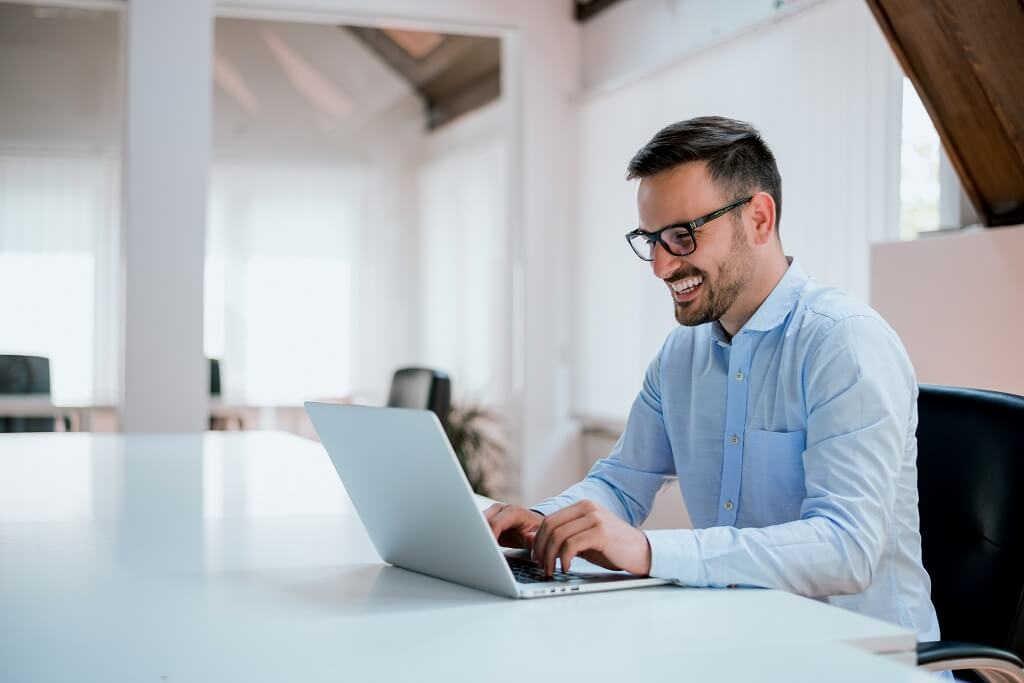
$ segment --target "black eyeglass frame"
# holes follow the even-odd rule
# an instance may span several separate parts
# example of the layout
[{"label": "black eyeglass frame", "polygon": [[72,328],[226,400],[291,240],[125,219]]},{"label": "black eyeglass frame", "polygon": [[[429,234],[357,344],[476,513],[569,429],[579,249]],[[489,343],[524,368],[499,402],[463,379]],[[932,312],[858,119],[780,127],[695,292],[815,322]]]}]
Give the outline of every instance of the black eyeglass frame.
[{"label": "black eyeglass frame", "polygon": [[[675,256],[686,256],[696,252],[697,244],[695,231],[704,225],[724,215],[730,211],[752,200],[753,195],[733,202],[717,210],[691,221],[672,224],[653,232],[647,232],[638,228],[626,234],[625,237],[631,248],[638,257],[645,261],[653,261],[653,247],[651,251],[651,258],[646,258],[640,253],[633,244],[632,238],[636,236],[643,236],[648,238],[648,243],[659,244],[669,253]],[[676,253],[662,237],[663,232],[679,228],[686,228],[693,244],[693,249],[685,253]]]}]

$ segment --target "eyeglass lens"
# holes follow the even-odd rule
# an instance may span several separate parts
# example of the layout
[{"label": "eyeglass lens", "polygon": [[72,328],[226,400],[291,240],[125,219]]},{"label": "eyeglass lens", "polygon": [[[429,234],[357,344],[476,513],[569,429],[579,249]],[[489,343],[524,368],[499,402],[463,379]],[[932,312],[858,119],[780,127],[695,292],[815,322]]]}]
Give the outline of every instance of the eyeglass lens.
[{"label": "eyeglass lens", "polygon": [[[661,237],[671,253],[677,256],[685,256],[695,251],[695,244],[691,234],[684,226],[667,230],[661,233]],[[630,239],[631,244],[638,255],[646,260],[652,260],[657,240],[655,236],[648,234],[635,234]]]}]

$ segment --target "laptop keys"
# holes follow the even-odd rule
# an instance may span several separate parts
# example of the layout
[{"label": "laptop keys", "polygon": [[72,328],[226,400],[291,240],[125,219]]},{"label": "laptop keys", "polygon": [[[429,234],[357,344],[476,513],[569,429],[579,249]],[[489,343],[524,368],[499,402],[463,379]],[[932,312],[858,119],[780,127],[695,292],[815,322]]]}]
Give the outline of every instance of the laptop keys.
[{"label": "laptop keys", "polygon": [[543,568],[535,563],[515,558],[506,558],[517,582],[522,583],[557,582],[567,582],[584,580],[585,576],[572,572],[565,572],[556,568],[552,577],[545,576]]}]

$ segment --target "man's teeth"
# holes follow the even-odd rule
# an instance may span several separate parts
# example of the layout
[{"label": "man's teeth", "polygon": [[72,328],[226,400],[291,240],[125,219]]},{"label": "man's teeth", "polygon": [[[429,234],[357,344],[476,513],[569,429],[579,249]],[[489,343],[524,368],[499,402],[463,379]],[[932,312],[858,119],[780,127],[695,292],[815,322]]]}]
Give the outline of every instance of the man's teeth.
[{"label": "man's teeth", "polygon": [[690,277],[671,284],[673,290],[680,293],[688,291],[692,289],[703,282],[703,277]]}]

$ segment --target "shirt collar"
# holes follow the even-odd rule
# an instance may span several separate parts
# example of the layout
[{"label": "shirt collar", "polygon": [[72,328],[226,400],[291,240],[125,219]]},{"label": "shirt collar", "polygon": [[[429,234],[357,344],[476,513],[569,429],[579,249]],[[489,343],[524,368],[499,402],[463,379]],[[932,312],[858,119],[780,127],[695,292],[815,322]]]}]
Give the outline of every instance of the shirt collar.
[{"label": "shirt collar", "polygon": [[[769,295],[743,327],[738,331],[737,335],[745,331],[760,331],[765,332],[773,329],[782,323],[796,305],[800,294],[809,277],[795,261],[792,256],[787,258],[789,265],[788,269]],[[711,326],[711,334],[712,340],[718,342],[728,338],[719,321],[715,320]]]}]

